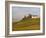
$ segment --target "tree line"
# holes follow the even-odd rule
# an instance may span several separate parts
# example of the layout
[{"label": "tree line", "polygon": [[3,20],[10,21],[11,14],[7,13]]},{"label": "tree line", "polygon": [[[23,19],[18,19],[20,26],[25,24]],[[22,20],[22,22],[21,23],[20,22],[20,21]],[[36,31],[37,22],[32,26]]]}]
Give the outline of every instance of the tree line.
[{"label": "tree line", "polygon": [[31,19],[32,17],[32,15],[30,13],[28,16],[24,16],[23,20],[26,19]]}]

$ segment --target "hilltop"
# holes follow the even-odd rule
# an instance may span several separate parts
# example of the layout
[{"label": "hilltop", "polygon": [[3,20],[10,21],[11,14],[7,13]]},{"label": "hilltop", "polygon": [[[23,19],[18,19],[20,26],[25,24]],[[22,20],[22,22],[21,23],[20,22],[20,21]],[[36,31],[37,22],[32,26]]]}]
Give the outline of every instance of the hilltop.
[{"label": "hilltop", "polygon": [[26,19],[16,22],[14,22],[12,23],[13,27],[12,26],[13,29],[11,30],[15,31],[24,30],[39,30],[40,28],[40,18],[36,18],[34,19],[30,18],[32,19]]}]

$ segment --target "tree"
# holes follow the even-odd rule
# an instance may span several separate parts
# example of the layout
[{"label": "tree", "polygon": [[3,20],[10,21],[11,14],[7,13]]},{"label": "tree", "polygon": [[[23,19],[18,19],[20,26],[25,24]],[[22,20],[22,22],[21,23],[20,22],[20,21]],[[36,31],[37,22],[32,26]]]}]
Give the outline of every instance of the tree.
[{"label": "tree", "polygon": [[28,18],[32,18],[32,16],[33,15],[29,14]]},{"label": "tree", "polygon": [[30,14],[26,17],[25,15],[23,19],[23,20],[32,18],[32,15]]}]

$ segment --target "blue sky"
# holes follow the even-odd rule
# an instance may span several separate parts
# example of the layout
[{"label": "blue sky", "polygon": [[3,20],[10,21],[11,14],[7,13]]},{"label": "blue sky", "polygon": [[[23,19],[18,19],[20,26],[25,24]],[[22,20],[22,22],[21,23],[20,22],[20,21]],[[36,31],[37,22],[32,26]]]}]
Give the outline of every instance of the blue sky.
[{"label": "blue sky", "polygon": [[12,7],[12,17],[13,21],[17,20],[21,20],[22,19],[24,15],[32,14],[33,15],[38,15],[39,17],[40,13],[40,8],[36,7]]}]

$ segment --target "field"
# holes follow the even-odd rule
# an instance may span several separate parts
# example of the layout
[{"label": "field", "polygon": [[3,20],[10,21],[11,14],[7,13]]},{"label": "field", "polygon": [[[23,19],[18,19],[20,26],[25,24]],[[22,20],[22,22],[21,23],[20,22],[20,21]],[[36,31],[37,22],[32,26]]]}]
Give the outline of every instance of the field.
[{"label": "field", "polygon": [[34,18],[30,19],[27,19],[16,22],[13,22],[12,25],[12,31],[17,31],[28,30],[40,30],[40,18]]}]

